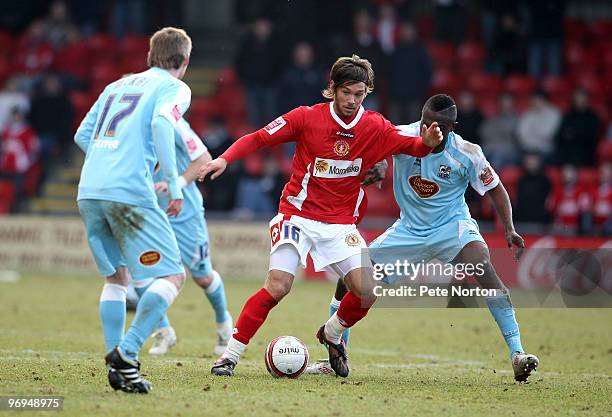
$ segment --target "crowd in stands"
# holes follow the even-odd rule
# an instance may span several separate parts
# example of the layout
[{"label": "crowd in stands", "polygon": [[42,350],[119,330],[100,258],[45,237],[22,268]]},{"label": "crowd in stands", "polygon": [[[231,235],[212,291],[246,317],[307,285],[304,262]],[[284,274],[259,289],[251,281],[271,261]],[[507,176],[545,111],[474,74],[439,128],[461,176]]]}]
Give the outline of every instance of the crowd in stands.
[{"label": "crowd in stands", "polygon": [[[365,101],[366,108],[380,111],[396,124],[407,124],[419,119],[421,106],[428,96],[438,92],[453,95],[459,107],[457,133],[480,146],[505,183],[515,204],[516,220],[554,226],[558,231],[570,233],[610,233],[612,204],[611,178],[612,146],[612,20],[606,18],[586,20],[567,15],[568,7],[577,3],[563,0],[504,2],[490,0],[417,2],[405,0],[351,0],[288,2],[272,0],[235,0],[235,23],[240,34],[233,66],[220,71],[213,96],[194,98],[187,118],[205,140],[213,156],[219,156],[236,138],[258,128],[295,107],[322,102],[321,91],[327,84],[329,68],[337,56],[355,53],[372,61],[376,75],[376,89]],[[144,1],[116,1],[111,8],[94,3],[55,1],[41,17],[0,30],[0,81],[5,87],[0,93],[0,196],[4,192],[8,178],[16,196],[33,195],[49,163],[61,161],[76,126],[102,88],[121,74],[144,70],[148,26],[141,20]],[[208,211],[232,212],[241,217],[266,216],[275,211],[282,186],[290,172],[292,149],[290,145],[252,156],[231,168],[233,173],[202,185]],[[396,216],[389,179],[381,189],[369,189],[369,216]],[[491,204],[468,192],[467,198],[475,218],[495,220]]]}]

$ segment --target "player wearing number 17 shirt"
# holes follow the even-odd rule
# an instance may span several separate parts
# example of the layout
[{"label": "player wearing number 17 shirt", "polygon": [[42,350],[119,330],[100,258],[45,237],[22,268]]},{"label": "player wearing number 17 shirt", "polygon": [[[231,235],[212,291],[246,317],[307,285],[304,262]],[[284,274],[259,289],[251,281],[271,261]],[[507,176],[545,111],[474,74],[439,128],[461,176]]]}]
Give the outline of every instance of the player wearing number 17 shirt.
[{"label": "player wearing number 17 shirt", "polygon": [[[189,36],[181,29],[163,28],[151,37],[148,58],[149,70],[117,80],[106,87],[81,123],[75,137],[75,142],[86,154],[78,191],[78,205],[86,230],[89,245],[100,273],[107,279],[101,295],[99,306],[107,353],[106,358],[110,386],[127,392],[148,393],[152,385],[140,376],[139,350],[157,326],[183,284],[185,276],[176,239],[167,217],[158,204],[153,181],[154,167],[158,161],[171,198],[166,213],[170,216],[178,216],[182,207],[183,196],[178,179],[175,151],[174,128],[190,104],[191,94],[189,87],[181,81],[188,65],[192,45]],[[125,335],[125,303],[130,272],[136,282],[153,278],[153,282],[141,296],[133,322]]]},{"label": "player wearing number 17 shirt", "polygon": [[379,161],[392,154],[426,155],[442,141],[442,135],[436,123],[422,128],[419,136],[405,135],[379,113],[364,110],[361,104],[368,93],[373,90],[374,73],[368,60],[354,56],[339,58],[331,68],[330,83],[323,95],[333,101],[308,107],[299,107],[278,118],[265,127],[238,140],[222,155],[202,168],[199,179],[212,172],[212,180],[222,173],[228,164],[264,147],[292,141],[296,143],[291,178],[284,188],[279,207],[279,213],[270,223],[271,249],[269,271],[264,287],[247,300],[236,324],[233,335],[225,351],[210,370],[215,375],[231,376],[246,346],[265,320],[270,310],[289,292],[298,266],[305,266],[307,254],[311,254],[316,270],[333,270],[343,279],[349,291],[342,301],[337,312],[317,331],[317,339],[327,347],[331,366],[338,376],[347,377],[349,370],[345,347],[341,339],[342,332],[364,318],[375,299],[372,289],[374,285],[370,263],[362,264],[362,254],[367,248],[355,225],[364,196],[360,185],[367,171]]}]

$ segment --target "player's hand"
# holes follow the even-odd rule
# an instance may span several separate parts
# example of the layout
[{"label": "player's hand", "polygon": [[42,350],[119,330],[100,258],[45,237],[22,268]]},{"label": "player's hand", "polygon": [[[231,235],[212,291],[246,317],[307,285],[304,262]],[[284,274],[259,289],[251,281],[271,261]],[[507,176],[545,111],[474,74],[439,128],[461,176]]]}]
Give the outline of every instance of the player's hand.
[{"label": "player's hand", "polygon": [[381,182],[386,176],[386,172],[388,167],[388,163],[386,159],[377,163],[373,166],[366,172],[365,177],[361,185],[363,186],[367,186],[378,182],[378,188],[380,189],[382,184]]},{"label": "player's hand", "polygon": [[519,234],[512,230],[510,231],[506,231],[505,236],[508,246],[512,250],[513,246],[517,248],[514,254],[514,259],[518,261],[522,255],[525,247],[525,243],[523,238]]},{"label": "player's hand", "polygon": [[210,173],[212,173],[211,178],[213,180],[223,173],[227,166],[227,161],[223,158],[218,158],[209,162],[200,168],[198,172],[198,180],[203,181],[206,176]]},{"label": "player's hand", "polygon": [[170,217],[175,217],[179,215],[182,209],[183,204],[183,200],[181,199],[173,199],[175,200],[170,200],[170,201],[166,210],[166,214]]},{"label": "player's hand", "polygon": [[156,182],[154,185],[155,192],[158,193],[163,193],[167,195],[168,193],[168,186],[167,182],[163,181],[159,181],[161,182]]},{"label": "player's hand", "polygon": [[424,144],[432,148],[434,148],[441,144],[443,137],[442,133],[438,126],[438,122],[434,122],[428,127],[424,124],[421,128],[421,136]]}]

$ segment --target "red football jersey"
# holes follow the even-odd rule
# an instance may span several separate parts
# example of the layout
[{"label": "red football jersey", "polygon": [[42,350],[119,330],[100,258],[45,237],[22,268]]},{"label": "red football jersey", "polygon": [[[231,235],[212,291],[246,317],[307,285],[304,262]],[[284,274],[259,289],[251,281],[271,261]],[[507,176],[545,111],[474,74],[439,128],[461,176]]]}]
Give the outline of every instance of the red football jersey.
[{"label": "red football jersey", "polygon": [[424,144],[420,138],[405,135],[379,113],[365,110],[361,107],[351,120],[344,120],[336,114],[332,102],[315,105],[311,107],[299,107],[280,117],[255,133],[266,146],[273,146],[285,142],[297,142],[293,161],[291,178],[284,188],[279,208],[280,213],[299,216],[327,223],[346,224],[353,224],[359,215],[359,210],[364,198],[364,191],[360,185],[368,169],[376,163],[390,155],[402,153],[421,157],[430,153],[432,149]]}]

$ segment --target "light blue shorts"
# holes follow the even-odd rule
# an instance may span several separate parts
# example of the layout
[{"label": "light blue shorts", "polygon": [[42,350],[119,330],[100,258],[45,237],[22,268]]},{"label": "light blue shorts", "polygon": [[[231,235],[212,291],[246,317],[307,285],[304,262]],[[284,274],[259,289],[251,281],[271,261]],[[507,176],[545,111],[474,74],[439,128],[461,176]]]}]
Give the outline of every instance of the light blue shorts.
[{"label": "light blue shorts", "polygon": [[393,262],[397,259],[406,260],[410,263],[428,262],[436,258],[443,263],[448,263],[454,259],[465,245],[473,241],[485,242],[479,231],[477,221],[470,219],[455,220],[437,228],[422,232],[412,230],[404,225],[400,218],[381,235],[371,243],[369,247],[371,259],[376,263],[386,263]]},{"label": "light blue shorts", "polygon": [[183,262],[189,269],[193,277],[200,278],[204,278],[211,274],[213,270],[211,260],[209,254],[209,238],[206,221],[203,215],[196,215],[187,220],[178,222],[170,221],[171,226],[176,236],[180,251],[181,257]]},{"label": "light blue shorts", "polygon": [[135,206],[127,204],[109,201],[84,199],[78,201],[79,210],[85,226],[89,245],[100,273],[106,277],[115,274],[118,266],[127,266],[134,280],[163,277],[177,274],[181,274],[185,272],[181,263],[178,245],[168,219],[164,212],[158,207],[152,208]]}]

